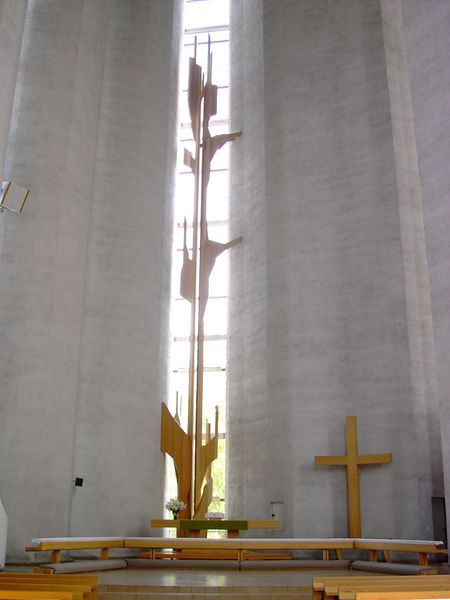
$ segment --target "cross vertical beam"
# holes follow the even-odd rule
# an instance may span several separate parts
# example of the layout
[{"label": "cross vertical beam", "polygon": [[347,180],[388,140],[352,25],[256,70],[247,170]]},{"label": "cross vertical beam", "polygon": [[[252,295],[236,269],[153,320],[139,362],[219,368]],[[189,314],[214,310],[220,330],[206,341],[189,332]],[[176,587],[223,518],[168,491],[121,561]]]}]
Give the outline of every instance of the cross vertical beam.
[{"label": "cross vertical beam", "polygon": [[347,485],[348,507],[348,524],[350,537],[361,537],[361,516],[359,471],[357,459],[358,459],[358,447],[357,432],[356,417],[350,416],[346,418],[346,439],[347,469]]}]

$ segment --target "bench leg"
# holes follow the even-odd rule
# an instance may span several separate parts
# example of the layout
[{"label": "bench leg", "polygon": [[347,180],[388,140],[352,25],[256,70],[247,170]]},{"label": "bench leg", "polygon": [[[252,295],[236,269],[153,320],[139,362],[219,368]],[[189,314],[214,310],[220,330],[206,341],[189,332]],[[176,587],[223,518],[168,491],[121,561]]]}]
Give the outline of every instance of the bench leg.
[{"label": "bench leg", "polygon": [[109,548],[102,548],[101,551],[101,560],[108,560],[109,558]]},{"label": "bench leg", "polygon": [[369,560],[372,561],[376,562],[378,557],[377,554],[377,550],[370,550],[369,553]]},{"label": "bench leg", "polygon": [[336,549],[336,555],[338,560],[344,560],[344,556],[343,551],[342,549]]},{"label": "bench leg", "polygon": [[52,550],[52,555],[51,562],[54,563],[59,564],[61,561],[61,550],[54,550],[53,552]]},{"label": "bench leg", "polygon": [[421,552],[420,554],[419,552],[419,565],[424,566],[428,566],[428,557],[427,553],[425,553]]},{"label": "bench leg", "polygon": [[329,549],[323,549],[322,554],[322,559],[325,560],[329,560]]},{"label": "bench leg", "polygon": [[383,553],[385,562],[389,563],[392,562],[390,555],[390,552],[388,550],[384,550]]}]

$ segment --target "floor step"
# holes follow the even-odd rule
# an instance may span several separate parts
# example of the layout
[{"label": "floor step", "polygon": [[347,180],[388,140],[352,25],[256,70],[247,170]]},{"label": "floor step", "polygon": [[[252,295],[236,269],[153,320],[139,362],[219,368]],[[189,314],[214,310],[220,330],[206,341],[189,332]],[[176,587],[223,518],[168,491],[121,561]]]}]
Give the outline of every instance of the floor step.
[{"label": "floor step", "polygon": [[304,586],[192,586],[170,585],[165,586],[157,585],[153,586],[113,585],[100,585],[98,600],[154,600],[159,597],[165,600],[198,600],[206,598],[225,600],[255,600],[259,598],[270,600],[277,598],[281,600],[309,600],[311,596],[311,588]]},{"label": "floor step", "polygon": [[[299,600],[309,600],[311,597],[311,590],[308,592],[287,592],[277,589],[270,591],[265,588],[263,592],[243,591],[239,592],[213,591],[205,587],[200,591],[193,592],[181,591],[176,592],[167,586],[163,591],[155,592],[147,592],[144,594],[119,594],[115,600],[156,600],[160,599],[165,600],[202,600],[208,598],[219,600],[254,600],[259,597],[265,600]],[[100,595],[101,600],[108,600],[108,597],[104,598]]]}]

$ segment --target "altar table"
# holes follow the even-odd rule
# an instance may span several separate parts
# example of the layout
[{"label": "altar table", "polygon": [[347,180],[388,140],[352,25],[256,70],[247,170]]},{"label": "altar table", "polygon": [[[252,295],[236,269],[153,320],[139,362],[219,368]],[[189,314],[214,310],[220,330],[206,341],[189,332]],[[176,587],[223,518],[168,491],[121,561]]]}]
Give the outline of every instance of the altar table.
[{"label": "altar table", "polygon": [[236,520],[214,519],[157,519],[151,521],[151,528],[172,528],[181,529],[187,532],[188,537],[201,537],[202,532],[210,530],[227,530],[227,538],[235,538],[239,537],[239,532],[251,529],[279,529],[279,522],[275,520]]}]

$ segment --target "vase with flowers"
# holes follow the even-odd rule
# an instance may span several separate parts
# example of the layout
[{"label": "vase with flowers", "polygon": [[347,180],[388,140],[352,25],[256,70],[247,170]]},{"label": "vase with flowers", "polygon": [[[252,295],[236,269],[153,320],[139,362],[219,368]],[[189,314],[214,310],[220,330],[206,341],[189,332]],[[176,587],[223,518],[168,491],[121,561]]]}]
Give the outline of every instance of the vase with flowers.
[{"label": "vase with flowers", "polygon": [[165,508],[169,510],[172,514],[173,515],[173,519],[177,519],[178,515],[179,512],[187,507],[185,503],[176,498],[172,498],[165,504]]}]

